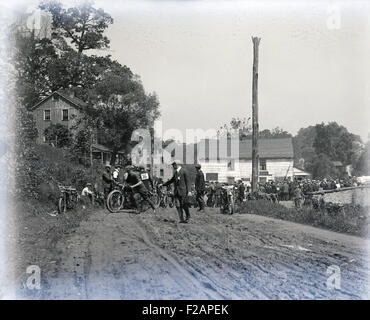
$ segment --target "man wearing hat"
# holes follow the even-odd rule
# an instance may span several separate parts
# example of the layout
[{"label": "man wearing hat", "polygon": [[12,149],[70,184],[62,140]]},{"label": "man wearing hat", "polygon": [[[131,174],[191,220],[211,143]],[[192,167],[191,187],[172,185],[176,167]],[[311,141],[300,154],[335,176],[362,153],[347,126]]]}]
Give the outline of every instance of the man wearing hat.
[{"label": "man wearing hat", "polygon": [[102,176],[103,183],[104,195],[105,199],[107,199],[108,195],[112,190],[113,188],[114,180],[112,176],[110,163],[105,165],[105,170]]},{"label": "man wearing hat", "polygon": [[[174,195],[175,205],[179,215],[180,223],[186,223],[190,220],[190,216],[187,197],[190,195],[190,185],[186,171],[181,167],[179,161],[173,161],[172,165],[174,172],[173,177],[162,185],[167,186],[174,183]],[[184,210],[186,217],[184,221],[183,214]]]},{"label": "man wearing hat", "polygon": [[198,204],[199,208],[198,211],[200,211],[204,212],[205,205],[203,197],[205,192],[205,183],[204,174],[201,169],[201,165],[200,164],[196,164],[195,166],[197,173],[196,172],[195,184],[196,196],[196,200]]}]

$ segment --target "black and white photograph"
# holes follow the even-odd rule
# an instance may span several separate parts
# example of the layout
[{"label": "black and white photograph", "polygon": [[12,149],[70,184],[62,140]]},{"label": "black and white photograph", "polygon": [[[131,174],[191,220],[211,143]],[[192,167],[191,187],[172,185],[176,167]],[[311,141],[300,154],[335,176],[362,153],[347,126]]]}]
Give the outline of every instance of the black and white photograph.
[{"label": "black and white photograph", "polygon": [[[323,1],[129,0],[0,0],[0,300],[141,300],[140,319],[160,315],[165,318],[230,315],[227,302],[233,300],[369,300],[370,291],[370,3],[366,1]],[[181,309],[169,302],[203,300],[205,304],[191,303]]]}]

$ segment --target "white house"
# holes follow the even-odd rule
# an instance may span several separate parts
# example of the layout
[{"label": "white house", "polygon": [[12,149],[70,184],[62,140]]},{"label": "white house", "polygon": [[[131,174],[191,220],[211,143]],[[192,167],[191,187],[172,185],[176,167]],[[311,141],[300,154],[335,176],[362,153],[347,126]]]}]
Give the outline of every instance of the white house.
[{"label": "white house", "polygon": [[[240,140],[237,154],[232,154],[230,145],[227,146],[227,152],[220,147],[220,143],[216,140],[210,140],[206,139],[201,141],[198,145],[198,150],[197,159],[199,164],[201,164],[206,180],[213,181],[217,180],[220,182],[232,182],[240,179],[246,181],[251,181],[252,165],[252,140]],[[293,147],[291,138],[282,138],[278,139],[259,139],[259,181],[264,182],[270,180],[279,180],[288,177],[293,178],[294,171],[293,162]],[[205,152],[198,152],[203,149]]]}]

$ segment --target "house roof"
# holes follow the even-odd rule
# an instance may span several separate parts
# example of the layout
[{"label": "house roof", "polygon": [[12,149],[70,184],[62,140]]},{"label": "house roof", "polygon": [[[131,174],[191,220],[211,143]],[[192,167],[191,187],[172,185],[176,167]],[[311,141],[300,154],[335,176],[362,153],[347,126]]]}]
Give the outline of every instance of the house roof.
[{"label": "house roof", "polygon": [[[286,158],[290,159],[294,157],[293,149],[292,138],[278,138],[274,139],[259,139],[259,157],[262,158],[269,159]],[[220,150],[220,145],[217,144],[217,140],[211,139],[209,142],[209,147],[206,146],[206,140],[202,140],[199,144],[200,148],[205,148],[205,158],[213,159],[217,159],[217,147]],[[239,142],[239,159],[252,159],[252,140],[248,139],[244,139]],[[225,156],[221,156],[222,153],[220,151],[219,152],[220,158],[225,158]],[[227,152],[223,152],[224,155]]]},{"label": "house roof", "polygon": [[78,109],[83,107],[87,105],[85,102],[77,97],[73,96],[70,95],[67,91],[63,90],[57,90],[52,93],[40,101],[31,108],[31,110],[35,110],[36,109],[41,105],[52,97],[56,95],[60,96],[63,99]]}]

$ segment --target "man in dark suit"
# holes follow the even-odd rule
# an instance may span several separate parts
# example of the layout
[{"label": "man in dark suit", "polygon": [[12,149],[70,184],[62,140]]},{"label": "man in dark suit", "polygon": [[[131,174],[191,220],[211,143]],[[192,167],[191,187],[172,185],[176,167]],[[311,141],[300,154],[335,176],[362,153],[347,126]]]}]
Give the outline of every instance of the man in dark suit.
[{"label": "man in dark suit", "polygon": [[198,204],[199,207],[198,211],[200,211],[204,212],[204,209],[205,205],[203,197],[205,192],[205,182],[204,175],[201,169],[201,165],[200,164],[196,164],[195,167],[197,171],[195,180],[196,200]]},{"label": "man in dark suit", "polygon": [[[174,183],[174,195],[175,205],[179,215],[180,223],[188,223],[190,216],[188,202],[188,198],[190,191],[190,184],[187,173],[180,165],[178,161],[173,161],[172,165],[174,172],[173,177],[162,185],[167,186]],[[186,217],[184,221],[183,217],[183,212],[185,212]]]}]

